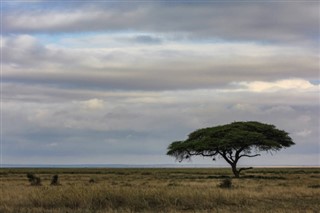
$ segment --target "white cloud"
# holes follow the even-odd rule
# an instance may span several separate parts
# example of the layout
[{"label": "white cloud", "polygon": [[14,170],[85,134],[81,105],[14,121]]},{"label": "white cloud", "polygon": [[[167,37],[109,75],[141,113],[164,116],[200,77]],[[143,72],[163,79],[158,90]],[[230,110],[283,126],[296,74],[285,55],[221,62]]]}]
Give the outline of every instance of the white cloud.
[{"label": "white cloud", "polygon": [[310,130],[304,129],[306,130],[301,131],[296,133],[296,135],[303,137],[305,137],[311,134],[313,132]]},{"label": "white cloud", "polygon": [[93,110],[97,110],[102,109],[104,108],[104,104],[105,105],[103,100],[98,99],[94,98],[96,99],[91,99],[83,102],[83,103],[85,107],[85,108]]},{"label": "white cloud", "polygon": [[273,82],[255,81],[251,82],[247,82],[233,83],[245,87],[247,90],[255,92],[275,92],[283,90],[291,90],[305,92],[309,92],[307,91],[314,92],[319,91],[320,87],[317,85],[312,84],[308,81],[303,79],[284,79],[286,80],[281,80]]}]

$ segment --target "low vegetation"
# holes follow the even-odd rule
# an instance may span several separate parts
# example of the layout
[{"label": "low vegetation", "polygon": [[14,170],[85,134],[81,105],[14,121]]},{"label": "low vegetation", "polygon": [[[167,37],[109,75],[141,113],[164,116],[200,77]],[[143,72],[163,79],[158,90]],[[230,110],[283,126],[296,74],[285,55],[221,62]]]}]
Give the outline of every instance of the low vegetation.
[{"label": "low vegetation", "polygon": [[[320,208],[320,168],[265,168],[249,170],[244,173],[242,178],[230,178],[234,175],[227,169],[0,169],[0,213],[11,212],[23,212],[34,213],[46,212],[50,213],[67,212],[72,213],[79,212],[95,212],[99,213],[106,212],[263,212],[319,212]],[[36,186],[28,181],[30,176],[41,178],[41,186]]]},{"label": "low vegetation", "polygon": [[51,181],[51,185],[55,186],[59,185],[59,176],[57,175],[53,175]]},{"label": "low vegetation", "polygon": [[40,177],[38,177],[31,173],[27,173],[27,175],[26,175],[28,179],[28,181],[29,181],[31,185],[35,186],[39,186],[41,185],[41,181]]},{"label": "low vegetation", "polygon": [[225,180],[224,178],[218,186],[221,188],[230,188],[228,189],[232,188],[232,179],[230,178],[226,178]]}]

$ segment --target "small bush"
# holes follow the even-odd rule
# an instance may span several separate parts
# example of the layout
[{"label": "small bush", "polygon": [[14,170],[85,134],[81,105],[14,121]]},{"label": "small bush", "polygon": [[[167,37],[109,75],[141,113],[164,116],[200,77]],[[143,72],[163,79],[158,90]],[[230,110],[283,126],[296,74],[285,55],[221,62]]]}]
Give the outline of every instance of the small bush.
[{"label": "small bush", "polygon": [[240,178],[245,179],[263,179],[278,180],[286,180],[286,178],[281,176],[269,176],[253,175],[245,175]]},{"label": "small bush", "polygon": [[171,182],[166,185],[169,187],[176,187],[181,185],[175,182]]},{"label": "small bush", "polygon": [[96,183],[96,180],[93,178],[91,178],[89,181],[89,183],[93,183],[91,184]]},{"label": "small bush", "polygon": [[227,179],[223,179],[219,185],[218,186],[218,187],[223,188],[232,188],[232,179],[230,178],[225,178]]},{"label": "small bush", "polygon": [[141,175],[152,175],[152,173],[150,172],[142,172]]},{"label": "small bush", "polygon": [[55,185],[60,185],[59,182],[59,176],[58,175],[54,175],[51,180],[51,185],[57,186]]},{"label": "small bush", "polygon": [[27,177],[30,183],[31,182],[33,181],[35,177],[34,174],[30,173],[27,173]]},{"label": "small bush", "polygon": [[41,181],[40,177],[36,177],[35,175],[31,173],[27,173],[27,176],[28,180],[32,186],[39,186],[41,185]]},{"label": "small bush", "polygon": [[317,185],[310,185],[307,187],[312,188],[320,188],[320,184],[315,184]]}]

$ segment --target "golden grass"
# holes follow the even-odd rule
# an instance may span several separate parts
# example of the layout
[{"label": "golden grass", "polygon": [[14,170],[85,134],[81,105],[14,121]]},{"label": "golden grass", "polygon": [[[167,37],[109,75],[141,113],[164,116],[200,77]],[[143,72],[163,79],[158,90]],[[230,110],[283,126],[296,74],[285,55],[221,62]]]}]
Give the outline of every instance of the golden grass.
[{"label": "golden grass", "polygon": [[[255,169],[246,173],[243,178],[233,180],[233,189],[222,189],[217,186],[225,176],[231,175],[229,169],[35,169],[31,170],[25,169],[0,169],[1,188],[0,197],[0,212],[50,212],[54,213],[59,212],[157,212],[276,212],[280,213],[287,212],[320,212],[320,190],[319,186],[320,168],[308,169]],[[30,186],[26,177],[26,173],[32,171],[42,179],[42,186]],[[61,185],[57,186],[50,186],[50,178],[58,173]],[[89,183],[89,179],[94,179],[96,183]]]}]

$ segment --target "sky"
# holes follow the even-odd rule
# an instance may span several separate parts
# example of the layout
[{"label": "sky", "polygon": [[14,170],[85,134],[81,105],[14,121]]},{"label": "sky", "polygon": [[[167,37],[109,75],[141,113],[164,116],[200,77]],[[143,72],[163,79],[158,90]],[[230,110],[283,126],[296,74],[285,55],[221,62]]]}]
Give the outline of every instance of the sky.
[{"label": "sky", "polygon": [[[28,1],[2,0],[1,8],[1,164],[178,164],[174,158],[165,155],[170,142],[186,139],[189,133],[200,128],[226,124],[236,121],[257,121],[274,125],[278,128],[287,131],[296,145],[273,154],[265,153],[253,159],[241,159],[240,165],[274,166],[289,165],[307,165],[320,166],[319,108],[320,102],[319,54],[320,22],[319,1],[308,0],[300,1],[289,0],[269,1],[250,0],[230,1],[177,1],[160,0],[106,1],[32,0]],[[223,159],[212,160],[198,157],[185,164],[211,164],[215,166],[227,165]]]}]

